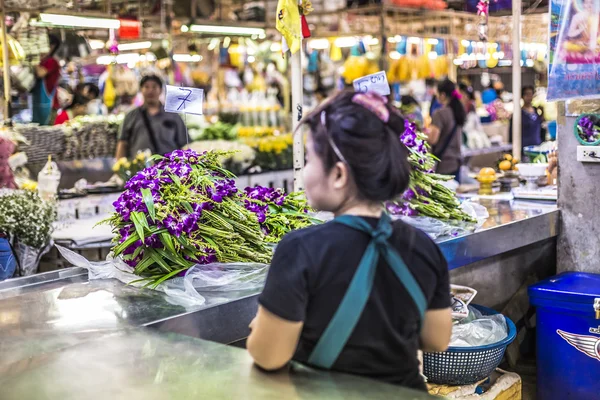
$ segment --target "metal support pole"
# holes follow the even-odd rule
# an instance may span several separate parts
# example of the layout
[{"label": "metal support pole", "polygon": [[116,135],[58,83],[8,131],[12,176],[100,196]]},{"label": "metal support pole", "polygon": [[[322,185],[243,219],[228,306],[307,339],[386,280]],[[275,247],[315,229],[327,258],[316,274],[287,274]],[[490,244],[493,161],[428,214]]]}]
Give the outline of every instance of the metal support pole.
[{"label": "metal support pole", "polygon": [[291,56],[291,76],[292,98],[292,131],[294,132],[293,151],[294,181],[294,191],[300,191],[304,189],[303,175],[304,161],[304,142],[301,130],[296,131],[298,127],[299,123],[303,116],[303,89],[302,66],[302,45],[300,49]]},{"label": "metal support pole", "polygon": [[521,0],[513,0],[512,5],[513,25],[512,50],[513,48],[512,74],[513,107],[514,108],[512,124],[513,156],[521,161],[522,143],[522,127],[521,96]]},{"label": "metal support pole", "polygon": [[10,75],[9,54],[7,37],[7,33],[5,9],[5,4],[4,0],[0,0],[0,16],[1,22],[0,22],[2,50],[3,72],[4,94],[4,119],[7,120],[11,118],[11,100],[10,96],[11,88]]}]

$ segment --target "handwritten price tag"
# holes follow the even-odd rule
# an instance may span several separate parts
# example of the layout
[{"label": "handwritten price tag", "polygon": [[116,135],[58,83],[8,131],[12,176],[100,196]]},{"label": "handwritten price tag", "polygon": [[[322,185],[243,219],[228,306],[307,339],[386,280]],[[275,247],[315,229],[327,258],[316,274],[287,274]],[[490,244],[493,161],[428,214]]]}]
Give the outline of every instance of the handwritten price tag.
[{"label": "handwritten price tag", "polygon": [[204,93],[203,89],[173,86],[167,85],[166,88],[165,111],[176,113],[182,113],[199,115],[203,115],[203,107]]},{"label": "handwritten price tag", "polygon": [[380,72],[357,79],[352,82],[356,91],[364,93],[369,92],[374,92],[379,94],[383,96],[387,96],[391,93],[389,83],[388,83],[386,74],[384,71],[380,71]]}]

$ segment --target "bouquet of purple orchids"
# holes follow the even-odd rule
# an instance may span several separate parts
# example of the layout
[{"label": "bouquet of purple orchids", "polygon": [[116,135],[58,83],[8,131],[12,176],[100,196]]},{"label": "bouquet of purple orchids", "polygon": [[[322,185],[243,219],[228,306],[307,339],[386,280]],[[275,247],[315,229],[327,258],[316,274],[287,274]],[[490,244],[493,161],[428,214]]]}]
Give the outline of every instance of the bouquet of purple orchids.
[{"label": "bouquet of purple orchids", "polygon": [[310,225],[314,221],[308,216],[306,203],[293,195],[287,196],[278,190],[259,187],[239,191],[231,173],[220,166],[220,158],[231,155],[226,152],[213,151],[200,154],[190,150],[178,150],[164,156],[154,156],[155,165],[140,171],[126,183],[124,192],[114,204],[116,212],[108,221],[116,234],[113,252],[115,257],[119,256],[150,286],[155,287],[164,281],[180,274],[197,264],[244,262],[255,263],[270,263],[273,248],[268,242],[277,242],[286,232]]},{"label": "bouquet of purple orchids", "polygon": [[445,220],[477,222],[460,208],[460,203],[454,192],[444,186],[441,182],[452,180],[452,176],[434,174],[435,163],[439,161],[429,150],[429,145],[424,134],[418,131],[416,125],[408,120],[405,120],[405,130],[400,139],[409,151],[409,161],[412,167],[409,188],[397,201],[387,203],[386,206],[389,212],[394,215],[413,216],[425,216]]}]

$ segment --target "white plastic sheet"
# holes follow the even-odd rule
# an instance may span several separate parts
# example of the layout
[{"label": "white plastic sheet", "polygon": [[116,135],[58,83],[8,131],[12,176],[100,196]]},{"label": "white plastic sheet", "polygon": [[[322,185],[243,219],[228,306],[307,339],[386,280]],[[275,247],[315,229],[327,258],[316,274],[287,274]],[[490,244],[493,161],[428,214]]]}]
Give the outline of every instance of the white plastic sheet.
[{"label": "white plastic sheet", "polygon": [[[202,305],[207,301],[201,292],[223,292],[253,290],[261,289],[264,285],[269,265],[264,264],[244,263],[236,263],[226,264],[216,263],[205,265],[197,265],[189,269],[184,276],[168,280],[158,286],[156,290],[164,292],[168,296],[167,300],[174,304],[185,306],[193,306]],[[84,257],[72,251],[57,245],[58,249],[63,257],[70,263],[75,266],[87,269],[89,280],[102,279],[116,279],[125,284],[143,288],[145,282],[134,282],[141,278],[133,273],[134,269],[125,263],[119,258],[109,258],[105,261],[97,262],[91,262]]]}]

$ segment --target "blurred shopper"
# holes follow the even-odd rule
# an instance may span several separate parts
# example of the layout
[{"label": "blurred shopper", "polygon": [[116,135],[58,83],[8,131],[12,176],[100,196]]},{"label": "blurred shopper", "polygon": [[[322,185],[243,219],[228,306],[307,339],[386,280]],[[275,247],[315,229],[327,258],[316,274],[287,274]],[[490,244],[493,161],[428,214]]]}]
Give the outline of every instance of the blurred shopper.
[{"label": "blurred shopper", "polygon": [[[538,145],[545,141],[546,131],[543,127],[544,120],[543,109],[532,106],[535,92],[535,88],[532,86],[524,86],[522,89],[523,106],[521,110],[521,123],[522,147]],[[512,142],[513,138],[513,120],[511,117],[509,135],[509,141]]]},{"label": "blurred shopper", "polygon": [[102,100],[100,96],[100,90],[96,84],[90,83],[84,84],[81,92],[83,96],[89,100],[87,107],[88,107],[87,114],[90,115],[108,115],[108,108],[104,105]]},{"label": "blurred shopper", "polygon": [[122,126],[117,147],[116,158],[118,159],[123,157],[132,158],[138,153],[148,149],[154,154],[165,154],[184,147],[189,141],[186,127],[178,114],[164,112],[164,106],[160,101],[163,85],[162,79],[155,75],[148,75],[141,78],[140,89],[144,99],[144,105],[131,111],[126,116]]},{"label": "blurred shopper", "polygon": [[419,128],[423,128],[424,120],[421,108],[419,103],[413,96],[409,95],[405,95],[401,97],[401,106],[400,108],[404,116],[412,122],[416,123]]},{"label": "blurred shopper", "polygon": [[76,117],[86,115],[88,110],[88,106],[89,100],[85,97],[78,93],[74,94],[71,104],[64,109],[59,111],[57,115],[55,120],[54,125],[60,125],[65,123],[71,120]]},{"label": "blurred shopper", "polygon": [[442,108],[438,109],[433,115],[431,124],[427,133],[428,137],[428,142],[431,144],[433,153],[440,161],[436,168],[436,173],[454,175],[458,181],[461,164],[461,156],[462,128],[466,121],[466,112],[461,101],[462,97],[455,84],[451,81],[447,79],[438,84],[437,89],[437,96]]},{"label": "blurred shopper", "polygon": [[307,199],[313,208],[334,213],[337,218],[330,222],[290,233],[278,244],[259,303],[258,313],[250,326],[252,330],[247,342],[247,348],[257,364],[268,371],[283,368],[291,359],[315,367],[362,376],[425,391],[425,382],[419,372],[418,350],[437,352],[447,349],[452,329],[448,266],[440,250],[426,234],[401,221],[392,222],[382,208],[384,202],[399,196],[407,190],[410,174],[406,147],[398,140],[404,129],[404,118],[381,97],[375,94],[343,92],[319,107],[304,119],[303,123],[311,129],[306,142],[307,158],[304,174]]},{"label": "blurred shopper", "polygon": [[492,146],[490,140],[484,130],[479,116],[476,111],[474,89],[470,86],[464,83],[459,83],[459,91],[462,97],[461,100],[466,113],[466,119],[462,131],[464,135],[464,142],[469,149],[479,149]]},{"label": "blurred shopper", "polygon": [[36,68],[35,72],[37,79],[36,83],[32,91],[33,105],[33,113],[32,122],[42,125],[52,125],[58,109],[59,105],[56,93],[61,74],[59,61],[54,57],[61,44],[60,40],[56,35],[50,34],[49,36],[50,52],[44,57]]}]

